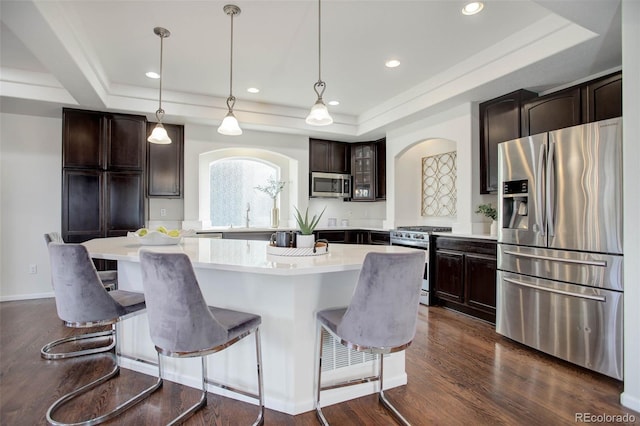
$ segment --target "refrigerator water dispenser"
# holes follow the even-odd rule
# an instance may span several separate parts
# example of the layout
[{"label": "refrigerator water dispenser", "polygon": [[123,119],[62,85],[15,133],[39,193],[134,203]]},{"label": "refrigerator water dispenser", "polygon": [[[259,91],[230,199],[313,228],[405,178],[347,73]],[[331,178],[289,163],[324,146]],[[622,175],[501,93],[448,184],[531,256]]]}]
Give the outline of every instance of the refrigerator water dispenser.
[{"label": "refrigerator water dispenser", "polygon": [[503,215],[501,224],[502,228],[517,229],[529,229],[528,200],[528,180],[520,180],[516,181],[503,182]]}]

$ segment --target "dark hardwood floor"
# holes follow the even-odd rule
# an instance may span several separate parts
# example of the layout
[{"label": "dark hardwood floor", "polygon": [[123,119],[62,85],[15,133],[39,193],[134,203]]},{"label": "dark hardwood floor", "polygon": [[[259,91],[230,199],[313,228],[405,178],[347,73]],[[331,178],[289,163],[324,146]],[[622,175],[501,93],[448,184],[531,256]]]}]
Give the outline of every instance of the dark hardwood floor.
[{"label": "dark hardwood floor", "polygon": [[[640,414],[619,405],[622,383],[563,362],[520,345],[496,334],[492,325],[442,308],[420,306],[417,335],[406,356],[406,367],[409,379],[408,385],[387,391],[387,395],[414,425],[495,425],[542,425],[575,424],[576,413],[620,415],[628,413],[635,416],[635,423],[640,422]],[[76,332],[63,326],[57,318],[53,299],[0,303],[0,425],[45,425],[45,413],[50,404],[61,395],[101,374],[111,366],[111,357],[104,355],[57,361],[46,361],[40,358],[39,348],[47,342]],[[165,381],[164,386],[151,397],[110,423],[133,425],[164,424],[197,399],[197,390]],[[120,376],[70,405],[62,420],[72,421],[104,411],[151,384],[153,378],[122,368]],[[378,403],[375,396],[368,396],[322,409],[329,420],[334,425],[391,425],[395,422]],[[209,394],[207,407],[191,418],[188,424],[245,425],[251,423],[256,413],[256,406]],[[265,425],[316,425],[315,413],[310,412],[294,417],[267,409]]]}]

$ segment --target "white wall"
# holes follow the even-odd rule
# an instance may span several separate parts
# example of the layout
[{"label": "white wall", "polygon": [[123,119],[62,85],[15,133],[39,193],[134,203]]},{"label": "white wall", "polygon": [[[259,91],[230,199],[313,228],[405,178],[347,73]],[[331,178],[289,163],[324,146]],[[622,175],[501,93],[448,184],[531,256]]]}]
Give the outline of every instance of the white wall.
[{"label": "white wall", "polygon": [[[0,232],[1,238],[1,263],[0,301],[52,296],[48,255],[43,237],[44,233],[61,230],[61,119],[46,118],[22,115],[0,114],[0,147],[1,179],[0,190],[1,212]],[[37,274],[29,274],[29,265],[37,265]]]},{"label": "white wall", "polygon": [[[245,130],[241,136],[225,136],[218,134],[215,127],[200,125],[186,124],[185,129],[185,153],[184,166],[185,174],[184,225],[195,229],[200,228],[204,213],[200,210],[200,178],[199,174],[201,155],[212,151],[227,150],[235,155],[252,154],[259,155],[273,162],[277,161],[282,168],[288,162],[288,170],[284,170],[282,178],[288,182],[286,189],[288,193],[281,198],[281,223],[283,227],[288,225],[293,219],[289,204],[293,204],[303,209],[307,208],[308,192],[308,185],[303,184],[308,180],[308,137],[303,136],[251,131]],[[287,157],[287,161],[276,159],[283,156]],[[264,150],[278,155],[264,154]]]},{"label": "white wall", "polygon": [[[392,228],[399,225],[415,224],[452,226],[454,231],[463,233],[482,232],[485,227],[483,218],[473,213],[479,196],[473,195],[479,192],[478,179],[474,163],[477,163],[477,130],[473,127],[477,125],[477,108],[474,104],[466,103],[450,109],[441,113],[393,130],[387,133],[387,174],[388,200],[385,227]],[[422,217],[419,206],[421,201],[420,183],[421,175],[420,168],[416,168],[416,156],[422,157],[427,150],[425,141],[442,139],[454,142],[457,150],[457,217],[448,219]],[[419,144],[415,150],[408,151],[417,144]],[[405,171],[413,170],[410,174]]]},{"label": "white wall", "polygon": [[396,169],[394,177],[396,188],[403,188],[395,191],[395,220],[397,225],[431,225],[450,226],[457,221],[457,216],[447,217],[427,217],[421,216],[422,200],[422,158],[448,152],[457,151],[457,142],[445,139],[430,139],[415,144],[398,154],[395,160]]},{"label": "white wall", "polygon": [[303,211],[309,206],[309,214],[317,214],[327,207],[319,226],[326,227],[328,218],[336,218],[339,225],[342,219],[349,219],[349,225],[354,226],[381,227],[385,214],[385,202],[362,203],[331,199],[319,198],[309,199],[308,176],[309,172],[308,155],[308,137],[295,135],[250,131],[244,131],[243,135],[235,137],[223,136],[218,134],[215,127],[187,124],[185,128],[185,177],[184,226],[196,229],[202,227],[207,207],[200,206],[200,199],[207,199],[202,194],[202,184],[204,177],[199,174],[203,153],[216,152],[206,156],[212,158],[218,155],[232,155],[236,156],[253,155],[277,164],[283,169],[282,179],[288,182],[280,199],[281,217],[281,227],[295,227],[292,205]]},{"label": "white wall", "polygon": [[640,97],[640,54],[638,48],[638,40],[640,40],[640,2],[633,0],[622,0],[623,93],[623,156],[624,202],[624,322],[625,326],[624,343],[624,391],[621,397],[621,404],[640,412],[640,369],[637,364],[640,359],[640,310],[637,306],[640,302],[640,232],[639,214],[640,210],[640,197],[638,193],[638,183],[640,179],[640,170],[637,163],[640,158]]}]

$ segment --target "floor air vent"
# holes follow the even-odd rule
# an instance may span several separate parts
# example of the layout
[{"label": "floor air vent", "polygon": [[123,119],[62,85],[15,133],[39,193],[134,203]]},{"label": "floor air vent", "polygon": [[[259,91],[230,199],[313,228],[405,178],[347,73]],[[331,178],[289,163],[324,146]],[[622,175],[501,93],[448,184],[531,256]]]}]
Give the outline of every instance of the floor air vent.
[{"label": "floor air vent", "polygon": [[322,371],[328,371],[363,363],[371,361],[375,359],[375,355],[367,353],[352,350],[344,346],[329,333],[323,329],[322,367]]}]

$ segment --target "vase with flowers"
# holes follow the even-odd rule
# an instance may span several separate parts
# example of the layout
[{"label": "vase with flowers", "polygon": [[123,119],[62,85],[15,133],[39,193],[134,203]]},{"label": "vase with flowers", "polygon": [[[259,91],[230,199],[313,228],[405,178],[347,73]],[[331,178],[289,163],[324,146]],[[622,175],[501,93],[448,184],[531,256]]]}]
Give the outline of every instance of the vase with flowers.
[{"label": "vase with flowers", "polygon": [[490,228],[490,234],[493,236],[497,235],[497,210],[490,204],[483,204],[479,205],[475,213],[484,215],[486,217],[491,219],[492,221]]},{"label": "vase with flowers", "polygon": [[262,186],[256,186],[255,189],[264,193],[268,195],[273,201],[273,205],[271,210],[270,227],[273,228],[279,228],[279,210],[277,204],[277,198],[279,194],[283,190],[286,183],[285,181],[280,181],[273,178],[269,178],[266,185]]}]

